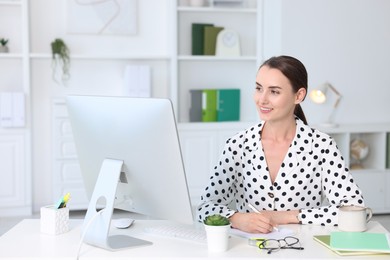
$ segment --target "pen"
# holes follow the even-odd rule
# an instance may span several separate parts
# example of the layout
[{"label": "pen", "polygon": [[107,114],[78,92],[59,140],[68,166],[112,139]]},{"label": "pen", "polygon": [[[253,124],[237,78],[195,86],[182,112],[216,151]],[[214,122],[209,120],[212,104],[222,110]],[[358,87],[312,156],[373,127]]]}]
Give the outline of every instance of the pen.
[{"label": "pen", "polygon": [[[262,214],[261,213],[261,212],[256,209],[253,205],[249,204],[247,205],[256,213]],[[273,226],[274,231],[279,231],[279,229],[277,227]]]}]

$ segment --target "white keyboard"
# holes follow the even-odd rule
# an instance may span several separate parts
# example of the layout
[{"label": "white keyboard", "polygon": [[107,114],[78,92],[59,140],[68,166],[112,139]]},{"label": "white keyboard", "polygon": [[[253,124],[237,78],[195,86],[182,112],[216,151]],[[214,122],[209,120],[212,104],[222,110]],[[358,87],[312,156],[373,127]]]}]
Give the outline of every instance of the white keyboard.
[{"label": "white keyboard", "polygon": [[157,226],[147,227],[143,230],[150,234],[181,239],[189,241],[192,241],[200,243],[206,243],[207,241],[206,234],[204,230],[194,228],[194,227],[179,226],[171,225],[159,225]]}]

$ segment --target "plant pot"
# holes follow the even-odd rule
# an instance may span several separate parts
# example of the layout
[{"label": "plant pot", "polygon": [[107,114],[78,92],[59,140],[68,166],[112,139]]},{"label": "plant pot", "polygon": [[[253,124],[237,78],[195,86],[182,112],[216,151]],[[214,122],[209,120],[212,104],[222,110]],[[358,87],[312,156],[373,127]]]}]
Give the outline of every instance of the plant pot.
[{"label": "plant pot", "polygon": [[5,53],[9,52],[8,46],[0,46],[0,53]]},{"label": "plant pot", "polygon": [[229,246],[229,235],[230,225],[218,226],[205,225],[207,224],[204,225],[205,228],[207,239],[208,248],[209,252],[223,252],[228,250]]}]

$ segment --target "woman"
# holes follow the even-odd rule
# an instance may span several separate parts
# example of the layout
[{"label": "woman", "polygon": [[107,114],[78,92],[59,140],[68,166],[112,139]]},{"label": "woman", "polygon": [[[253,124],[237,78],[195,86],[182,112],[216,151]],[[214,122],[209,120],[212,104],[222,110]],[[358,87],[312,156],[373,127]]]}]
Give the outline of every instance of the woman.
[{"label": "woman", "polygon": [[[210,181],[201,198],[201,203],[198,207],[198,220],[202,222],[205,217],[218,213],[229,218],[233,227],[247,232],[258,233],[269,233],[276,225],[292,223],[327,225],[336,225],[339,205],[365,205],[361,191],[355,183],[335,142],[330,136],[308,126],[300,103],[306,98],[308,81],[305,66],[298,60],[289,56],[271,57],[261,65],[256,77],[256,86],[254,100],[262,122],[228,139],[218,163],[210,177]],[[324,198],[328,201],[327,205],[322,204]],[[257,210],[260,214],[252,211]]]}]

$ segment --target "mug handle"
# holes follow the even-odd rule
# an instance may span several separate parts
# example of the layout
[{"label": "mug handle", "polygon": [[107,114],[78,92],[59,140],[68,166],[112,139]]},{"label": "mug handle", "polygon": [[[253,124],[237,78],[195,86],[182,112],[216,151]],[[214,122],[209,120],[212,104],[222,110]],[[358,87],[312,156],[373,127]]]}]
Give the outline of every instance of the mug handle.
[{"label": "mug handle", "polygon": [[366,222],[369,222],[372,217],[373,214],[371,208],[368,208],[367,206],[366,211],[367,215],[366,216]]}]

